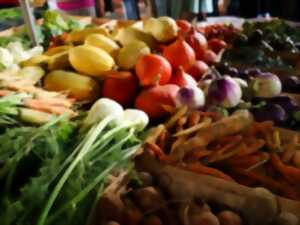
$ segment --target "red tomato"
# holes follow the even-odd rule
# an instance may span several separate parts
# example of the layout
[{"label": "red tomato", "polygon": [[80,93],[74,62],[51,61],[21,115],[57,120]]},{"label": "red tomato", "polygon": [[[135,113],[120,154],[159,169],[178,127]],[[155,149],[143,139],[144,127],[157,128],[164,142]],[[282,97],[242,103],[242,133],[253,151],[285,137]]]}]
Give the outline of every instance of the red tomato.
[{"label": "red tomato", "polygon": [[203,55],[201,59],[203,61],[209,65],[211,65],[215,63],[217,63],[217,58],[218,58],[216,54],[211,50],[206,50]]},{"label": "red tomato", "polygon": [[213,50],[217,55],[222,49],[226,48],[227,45],[225,41],[224,41],[220,39],[214,38],[212,40],[211,38],[208,42],[208,45],[211,50]]},{"label": "red tomato", "polygon": [[105,97],[112,99],[116,101],[125,107],[130,106],[134,101],[138,91],[138,82],[137,78],[130,73],[128,72],[129,76],[125,78],[120,79],[118,78],[109,78],[104,81],[102,92],[102,96]]},{"label": "red tomato", "polygon": [[179,33],[181,34],[185,34],[185,33],[189,32],[192,26],[191,26],[190,22],[186,21],[188,20],[179,19],[175,21],[177,22],[176,23],[179,29]]},{"label": "red tomato", "polygon": [[209,69],[208,65],[204,62],[200,60],[197,60],[187,72],[189,74],[197,81],[201,79],[201,78]]},{"label": "red tomato", "polygon": [[171,65],[170,64],[164,57],[154,54],[151,54],[147,55],[141,56],[137,62],[135,69],[137,75],[142,86],[148,86],[158,84],[163,85],[168,83],[171,77],[172,71]]}]

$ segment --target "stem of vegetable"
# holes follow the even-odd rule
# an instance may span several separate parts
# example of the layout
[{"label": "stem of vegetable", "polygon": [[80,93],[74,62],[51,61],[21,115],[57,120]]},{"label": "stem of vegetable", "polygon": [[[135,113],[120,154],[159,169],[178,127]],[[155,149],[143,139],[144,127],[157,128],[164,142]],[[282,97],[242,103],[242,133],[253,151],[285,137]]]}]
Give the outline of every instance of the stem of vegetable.
[{"label": "stem of vegetable", "polygon": [[125,152],[121,160],[113,163],[105,170],[99,175],[95,178],[93,182],[91,183],[76,196],[71,200],[68,202],[58,210],[57,211],[54,215],[49,218],[49,223],[50,223],[63,213],[66,210],[73,205],[75,205],[79,202],[102,180],[118,165],[122,162],[126,160],[130,157],[139,149],[140,145],[136,145],[125,150],[122,150]]},{"label": "stem of vegetable", "polygon": [[67,169],[55,187],[51,195],[50,196],[48,201],[37,223],[37,225],[45,225],[47,217],[51,208],[53,205],[60,191],[70,175],[76,166],[83,158],[86,154],[86,153],[90,151],[92,146],[96,139],[103,130],[114,118],[110,116],[109,116],[105,118],[99,123],[97,125],[94,132],[88,138],[80,150],[78,154],[72,163]]}]

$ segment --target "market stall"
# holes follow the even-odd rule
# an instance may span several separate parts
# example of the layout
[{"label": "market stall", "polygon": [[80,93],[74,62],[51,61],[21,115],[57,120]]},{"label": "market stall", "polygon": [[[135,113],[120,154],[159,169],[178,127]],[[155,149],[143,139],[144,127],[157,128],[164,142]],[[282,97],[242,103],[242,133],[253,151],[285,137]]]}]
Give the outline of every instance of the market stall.
[{"label": "market stall", "polygon": [[[4,31],[0,38],[0,225],[50,225],[54,224],[75,225],[262,225],[300,225],[300,219],[300,79],[300,29],[283,20],[275,19],[256,21],[234,19],[236,26],[230,23],[211,22],[198,24],[168,17],[149,18],[139,21],[82,18],[63,15],[54,11],[47,11],[34,27],[30,37],[23,26]],[[31,22],[29,18],[26,26],[32,26]],[[37,41],[37,45],[33,45],[32,39]]]}]

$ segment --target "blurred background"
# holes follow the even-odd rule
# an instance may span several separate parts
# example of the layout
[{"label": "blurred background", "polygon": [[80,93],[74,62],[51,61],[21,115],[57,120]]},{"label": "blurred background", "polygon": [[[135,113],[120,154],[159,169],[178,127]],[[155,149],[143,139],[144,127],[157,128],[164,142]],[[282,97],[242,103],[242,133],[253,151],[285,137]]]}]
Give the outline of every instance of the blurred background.
[{"label": "blurred background", "polygon": [[[248,18],[265,17],[278,17],[293,21],[300,21],[300,15],[298,11],[300,8],[300,0],[210,0],[47,0],[30,0],[35,9],[34,12],[36,17],[40,17],[45,9],[59,10],[69,14],[84,16],[93,16],[120,19],[141,19],[152,16],[161,16],[166,15],[175,18],[182,18],[190,20],[194,20],[203,21],[210,17],[215,17],[224,16]],[[0,0],[0,29],[5,29],[22,23],[22,19],[21,12],[18,8],[19,4],[18,0]]]}]

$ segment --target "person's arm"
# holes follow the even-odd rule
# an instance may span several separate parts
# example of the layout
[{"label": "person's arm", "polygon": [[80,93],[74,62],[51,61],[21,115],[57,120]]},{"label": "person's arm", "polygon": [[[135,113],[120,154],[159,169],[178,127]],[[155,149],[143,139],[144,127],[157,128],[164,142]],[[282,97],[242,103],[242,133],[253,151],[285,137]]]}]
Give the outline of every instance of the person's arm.
[{"label": "person's arm", "polygon": [[220,15],[225,15],[227,12],[227,10],[229,6],[231,1],[229,0],[218,0],[218,8]]}]

